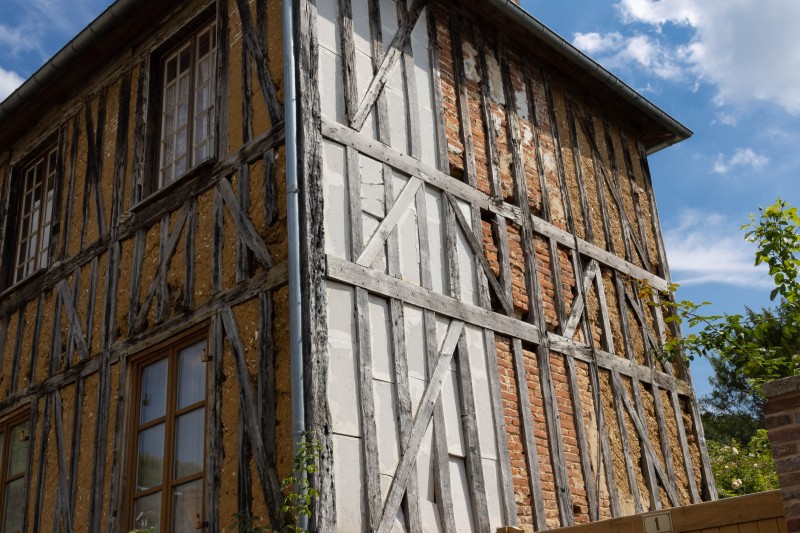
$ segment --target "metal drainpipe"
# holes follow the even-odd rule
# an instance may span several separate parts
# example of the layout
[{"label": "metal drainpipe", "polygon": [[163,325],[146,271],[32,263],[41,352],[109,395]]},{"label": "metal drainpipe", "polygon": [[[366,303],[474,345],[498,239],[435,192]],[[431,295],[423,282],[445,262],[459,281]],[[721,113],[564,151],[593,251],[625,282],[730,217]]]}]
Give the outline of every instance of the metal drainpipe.
[{"label": "metal drainpipe", "polygon": [[[292,421],[292,437],[293,453],[297,454],[300,443],[305,433],[305,419],[302,324],[303,310],[301,295],[300,244],[297,127],[297,106],[294,39],[293,0],[282,0],[284,85],[285,129],[287,212],[288,240],[288,262],[290,341],[290,374]],[[300,516],[300,528],[307,529],[307,517]]]}]

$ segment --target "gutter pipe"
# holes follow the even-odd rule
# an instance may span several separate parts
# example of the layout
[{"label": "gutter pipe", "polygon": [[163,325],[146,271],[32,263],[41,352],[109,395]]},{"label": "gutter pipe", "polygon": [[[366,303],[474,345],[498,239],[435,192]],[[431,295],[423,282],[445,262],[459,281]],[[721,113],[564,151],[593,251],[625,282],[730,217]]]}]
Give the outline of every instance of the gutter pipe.
[{"label": "gutter pipe", "polygon": [[125,18],[136,8],[142,6],[142,0],[117,0],[69,42],[54,56],[41,67],[27,80],[0,104],[0,124],[35,96],[40,90],[57,81],[57,78],[67,71],[74,60],[78,58],[92,46],[97,44],[102,36],[106,35],[125,22]]},{"label": "gutter pipe", "polygon": [[[298,158],[297,102],[296,86],[294,28],[294,0],[282,0],[285,130],[288,249],[289,316],[290,320],[290,379],[292,422],[292,441],[293,453],[296,458],[301,442],[305,435],[304,366],[302,328],[303,307],[301,293],[300,242]],[[308,517],[301,515],[298,519],[299,525],[304,532],[307,528]],[[303,489],[299,480],[294,488],[298,493]],[[301,479],[306,476],[305,472],[300,472]]]},{"label": "gutter pipe", "polygon": [[536,36],[569,60],[575,63],[585,72],[641,112],[668,130],[671,134],[668,138],[648,148],[647,153],[649,155],[688,138],[692,135],[692,131],[645,98],[629,86],[535,18],[512,0],[483,0],[484,5],[488,4],[521,26],[527,31]]}]

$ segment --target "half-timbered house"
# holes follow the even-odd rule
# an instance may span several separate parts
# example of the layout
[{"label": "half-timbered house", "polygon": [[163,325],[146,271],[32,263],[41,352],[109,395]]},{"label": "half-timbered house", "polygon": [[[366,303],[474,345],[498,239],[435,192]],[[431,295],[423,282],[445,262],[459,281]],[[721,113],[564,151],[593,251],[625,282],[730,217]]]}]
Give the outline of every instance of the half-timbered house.
[{"label": "half-timbered house", "polygon": [[259,515],[276,528],[284,522],[280,480],[292,468],[293,446],[303,434],[321,446],[312,483],[320,492],[308,528],[317,531],[493,531],[504,526],[541,530],[716,498],[691,378],[683,365],[658,361],[653,351],[670,332],[659,298],[671,285],[647,156],[689,136],[691,132],[508,0],[118,0],[0,106],[0,531],[235,531],[235,520]]}]

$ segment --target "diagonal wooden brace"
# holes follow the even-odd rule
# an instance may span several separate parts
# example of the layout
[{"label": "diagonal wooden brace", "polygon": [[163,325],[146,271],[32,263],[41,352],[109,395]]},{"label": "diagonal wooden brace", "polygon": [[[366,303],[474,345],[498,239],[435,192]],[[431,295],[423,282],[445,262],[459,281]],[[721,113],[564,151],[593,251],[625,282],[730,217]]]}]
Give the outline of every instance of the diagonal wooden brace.
[{"label": "diagonal wooden brace", "polygon": [[418,453],[440,395],[443,383],[449,369],[453,354],[464,328],[464,322],[454,319],[450,324],[441,348],[436,366],[421,400],[410,435],[397,468],[388,493],[379,525],[377,529],[377,533],[388,533],[391,529],[412,471],[415,466]]}]

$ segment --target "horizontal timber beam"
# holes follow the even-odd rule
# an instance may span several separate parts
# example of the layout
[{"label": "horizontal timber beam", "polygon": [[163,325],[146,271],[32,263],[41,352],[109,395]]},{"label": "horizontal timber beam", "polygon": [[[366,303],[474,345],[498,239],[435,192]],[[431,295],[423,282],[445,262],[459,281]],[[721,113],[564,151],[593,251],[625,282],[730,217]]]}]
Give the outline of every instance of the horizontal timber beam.
[{"label": "horizontal timber beam", "polygon": [[[431,186],[446,192],[483,210],[497,214],[518,224],[521,222],[522,213],[518,207],[503,201],[500,197],[490,196],[473,187],[410,156],[394,149],[346,126],[323,119],[322,132],[325,138],[352,148],[365,155],[388,165],[411,176],[417,177]],[[670,286],[666,280],[631,263],[589,242],[579,238],[543,219],[532,216],[533,228],[534,232],[553,239],[560,245],[573,249],[577,246],[580,253],[631,277],[648,282],[655,289],[665,291]]]},{"label": "horizontal timber beam", "polygon": [[[277,147],[284,142],[284,126],[281,122],[224,159],[202,167],[205,171],[194,173],[175,182],[174,186],[168,187],[152,195],[121,216],[117,234],[117,241],[123,241],[135,236],[137,231],[146,228],[159,221],[164,213],[173,211],[181,207],[187,198],[197,196],[214,187],[219,180],[237,171],[240,166],[252,163],[262,158],[265,152]],[[14,312],[44,291],[52,290],[59,281],[108,251],[111,238],[107,234],[65,261],[57,261],[46,271],[42,270],[0,293],[0,317]]]},{"label": "horizontal timber beam", "polygon": [[[456,299],[345,260],[327,255],[328,279],[365,289],[370,292],[388,298],[394,298],[409,304],[460,320],[476,326],[492,330],[499,334],[536,344],[540,342],[538,327],[527,323]],[[649,384],[653,383],[666,390],[674,390],[681,395],[688,396],[691,392],[688,384],[669,375],[611,353],[596,349],[594,358],[591,347],[549,332],[548,337],[551,350],[587,363],[595,361],[601,369],[617,372]]]},{"label": "horizontal timber beam", "polygon": [[[288,283],[288,267],[286,262],[281,262],[274,267],[228,289],[217,293],[209,300],[143,333],[118,341],[111,346],[109,364],[115,364],[123,357],[139,352],[173,337],[176,333],[208,320],[221,309],[235,306],[257,297],[260,292],[280,287]],[[102,362],[101,358],[97,354],[80,362],[70,368],[18,390],[0,403],[0,417],[12,412],[24,404],[30,402],[32,397],[40,397],[59,389],[97,372]]]}]

